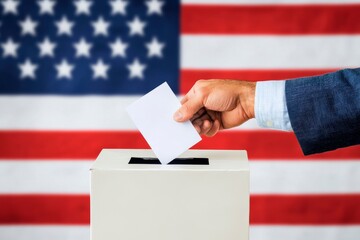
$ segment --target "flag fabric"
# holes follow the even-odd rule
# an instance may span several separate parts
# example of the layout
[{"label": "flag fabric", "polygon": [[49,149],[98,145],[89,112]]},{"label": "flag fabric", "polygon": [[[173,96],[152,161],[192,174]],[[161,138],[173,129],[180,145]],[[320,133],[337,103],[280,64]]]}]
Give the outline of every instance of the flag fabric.
[{"label": "flag fabric", "polygon": [[[61,1],[2,1],[3,9],[1,33],[2,45],[2,56],[0,66],[1,73],[7,77],[2,79],[1,94],[60,94],[64,95],[87,94],[144,94],[165,81],[177,91],[179,67],[179,5],[177,1],[171,1],[165,5],[158,1],[151,1],[146,4],[142,1],[133,1],[129,2],[119,1],[78,1],[65,0]],[[13,11],[10,3],[17,4]]]},{"label": "flag fabric", "polygon": [[[360,66],[360,0],[182,0],[113,0],[107,1],[71,0],[1,0],[0,8],[0,239],[21,240],[89,240],[89,167],[102,148],[149,148],[125,112],[125,107],[140,96],[166,81],[180,98],[199,79],[224,78],[256,81],[284,79],[321,74],[343,68]],[[265,130],[257,127],[254,119],[240,127],[220,133],[212,138],[205,138],[194,148],[209,149],[247,149],[250,161],[251,175],[250,240],[348,239],[360,239],[360,146],[355,146],[321,154],[304,157],[293,133]]]}]

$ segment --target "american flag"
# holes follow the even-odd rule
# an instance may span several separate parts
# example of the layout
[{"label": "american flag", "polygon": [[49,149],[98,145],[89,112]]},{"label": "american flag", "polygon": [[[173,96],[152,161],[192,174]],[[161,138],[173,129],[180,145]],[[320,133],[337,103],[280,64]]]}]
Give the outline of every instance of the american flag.
[{"label": "american flag", "polygon": [[[1,0],[0,8],[0,240],[89,240],[89,167],[102,148],[149,148],[125,112],[125,106],[166,80],[179,97],[185,94],[197,79],[221,78],[251,80],[273,80],[315,75],[347,67],[360,67],[360,0],[182,0],[113,0],[107,1],[71,0]],[[211,149],[247,149],[251,163],[251,197],[250,240],[351,239],[360,239],[360,147],[356,146],[321,154],[304,157],[293,133],[288,133],[259,129],[253,120],[238,128],[220,133],[212,138],[206,138],[194,148]]]}]

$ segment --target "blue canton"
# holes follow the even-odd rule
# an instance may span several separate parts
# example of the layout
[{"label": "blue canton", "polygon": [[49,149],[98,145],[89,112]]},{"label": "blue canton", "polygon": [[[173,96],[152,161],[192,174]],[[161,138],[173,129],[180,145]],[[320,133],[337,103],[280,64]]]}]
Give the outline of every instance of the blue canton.
[{"label": "blue canton", "polygon": [[2,0],[0,6],[0,94],[59,94],[63,95],[104,94],[144,94],[167,80],[174,92],[178,94],[179,68],[179,0],[112,0],[108,1],[102,0],[72,0],[26,0],[22,1],[12,0]]}]

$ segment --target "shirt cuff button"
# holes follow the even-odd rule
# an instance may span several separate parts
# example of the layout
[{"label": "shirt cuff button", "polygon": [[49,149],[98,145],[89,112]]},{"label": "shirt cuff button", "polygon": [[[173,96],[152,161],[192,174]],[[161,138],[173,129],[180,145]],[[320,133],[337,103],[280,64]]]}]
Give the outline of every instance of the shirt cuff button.
[{"label": "shirt cuff button", "polygon": [[273,122],[271,121],[266,121],[266,126],[269,127],[273,127]]}]

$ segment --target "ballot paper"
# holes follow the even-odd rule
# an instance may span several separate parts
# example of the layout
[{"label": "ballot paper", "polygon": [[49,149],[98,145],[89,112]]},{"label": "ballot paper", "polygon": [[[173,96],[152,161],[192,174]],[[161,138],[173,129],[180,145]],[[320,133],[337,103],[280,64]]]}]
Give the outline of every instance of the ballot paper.
[{"label": "ballot paper", "polygon": [[201,140],[200,136],[190,121],[181,123],[177,122],[173,119],[173,116],[176,111],[181,105],[175,94],[172,91],[168,84],[165,82],[127,107],[127,111],[131,118],[154,152],[162,164],[167,164]]}]

